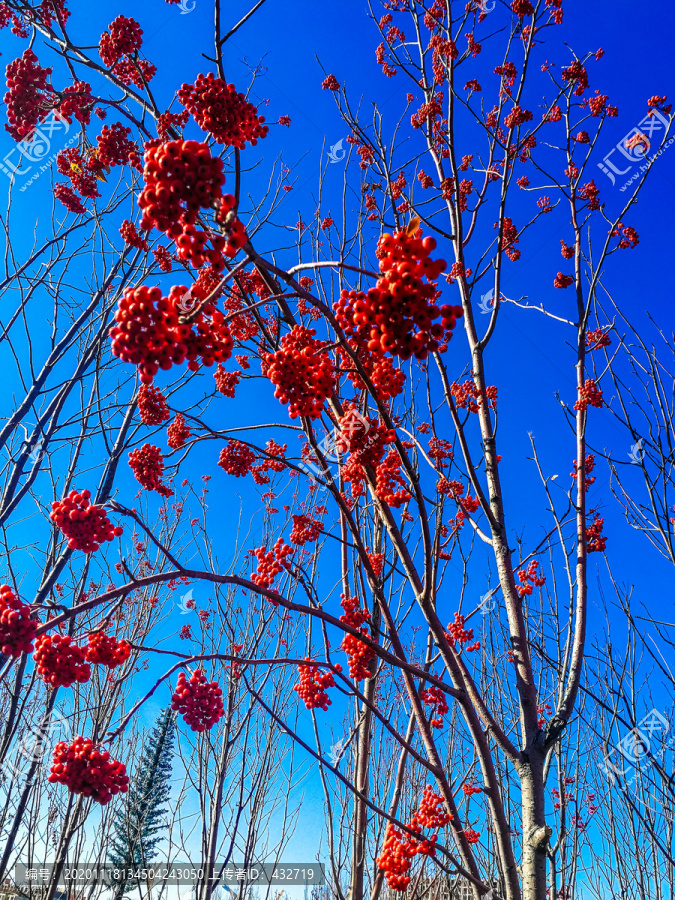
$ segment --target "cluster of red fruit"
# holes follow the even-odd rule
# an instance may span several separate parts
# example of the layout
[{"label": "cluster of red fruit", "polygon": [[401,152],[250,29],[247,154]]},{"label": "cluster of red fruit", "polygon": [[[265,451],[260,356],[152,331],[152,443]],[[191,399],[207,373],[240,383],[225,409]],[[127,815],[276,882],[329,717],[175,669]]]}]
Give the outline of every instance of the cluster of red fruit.
[{"label": "cluster of red fruit", "polygon": [[[181,364],[187,359],[188,368],[196,372],[200,365],[210,366],[217,362],[226,362],[231,356],[234,341],[222,314],[211,301],[203,305],[191,324],[179,322],[184,313],[180,304],[188,292],[185,286],[177,285],[172,288],[168,297],[163,297],[158,287],[150,288],[143,286],[128,289],[121,298],[115,317],[117,323],[111,330],[112,352],[123,360],[138,366],[141,382],[150,384],[159,369],[168,370],[175,364]],[[197,282],[190,291],[192,302],[204,300],[207,295]]]},{"label": "cluster of red fruit", "polygon": [[137,448],[129,454],[129,464],[133,471],[137,481],[147,490],[158,492],[163,497],[173,496],[173,490],[162,483],[162,477],[164,470],[164,463],[159,447],[149,444],[144,444],[141,448]]},{"label": "cluster of red fruit", "polygon": [[90,666],[87,662],[87,650],[72,642],[71,636],[65,635],[42,635],[36,640],[33,658],[36,664],[38,673],[46,683],[54,687],[70,687],[74,682],[83,683],[89,680],[91,672]]},{"label": "cluster of red fruit", "polygon": [[88,553],[96,552],[102,543],[112,540],[123,533],[122,526],[112,526],[104,507],[90,504],[91,491],[87,490],[79,492],[73,490],[63,500],[52,502],[52,510],[50,518],[68,540],[68,547],[72,550],[81,550]]},{"label": "cluster of red fruit", "polygon": [[20,141],[29,136],[37,124],[45,119],[50,109],[58,105],[58,99],[47,84],[47,78],[52,72],[52,68],[44,68],[39,65],[35,53],[27,48],[22,55],[6,67],[6,81],[8,90],[4,97],[4,101],[7,106],[7,116],[9,124],[5,124],[5,128],[16,142]]},{"label": "cluster of red fruit", "polygon": [[105,65],[111,68],[113,74],[124,84],[134,83],[137,87],[143,87],[145,82],[149,82],[156,72],[156,67],[148,62],[138,58],[138,52],[142,45],[142,30],[137,22],[120,14],[109,26],[109,30],[102,34],[99,44],[99,54]]},{"label": "cluster of red fruit", "polygon": [[143,384],[140,389],[138,396],[137,402],[139,413],[141,420],[144,424],[153,426],[161,424],[170,418],[170,413],[166,399],[158,388],[150,385]]},{"label": "cluster of red fruit", "polygon": [[[351,634],[345,634],[340,647],[348,655],[350,678],[358,681],[371,678],[371,665],[376,654],[372,648]],[[363,624],[370,619],[370,614],[366,608],[360,608],[358,599],[354,597],[349,597],[342,594],[341,604],[345,613],[340,617],[340,621],[356,629],[366,637],[371,638],[370,632]]]},{"label": "cluster of red fruit", "polygon": [[185,423],[184,417],[181,413],[177,413],[173,421],[167,430],[167,442],[170,447],[174,449],[180,449],[191,436],[190,428]]},{"label": "cluster of red fruit", "polygon": [[[428,838],[407,836],[404,840],[402,834],[393,824],[388,823],[382,854],[376,859],[376,863],[385,876],[390,890],[405,891],[410,883],[410,861],[416,854],[434,856],[437,833]],[[442,808],[442,798],[433,792],[430,786],[426,786],[420,807],[406,827],[419,833],[422,828],[437,829],[446,825],[451,821],[451,817]]]},{"label": "cluster of red fruit", "polygon": [[294,544],[303,546],[305,543],[317,541],[323,530],[323,525],[321,521],[312,519],[308,516],[303,514],[299,515],[293,513],[293,526],[289,540]]},{"label": "cluster of red fruit", "polygon": [[470,652],[480,649],[480,642],[476,641],[474,644],[468,645],[469,641],[473,640],[474,636],[473,629],[467,629],[464,627],[465,617],[457,611],[454,615],[454,622],[449,624],[446,636],[450,642],[458,642],[460,646],[467,645],[465,649]]},{"label": "cluster of red fruit", "polygon": [[[383,401],[398,396],[402,391],[406,379],[403,371],[394,367],[390,358],[378,347],[369,351],[370,335],[370,327],[366,324],[358,326],[354,323],[354,308],[357,302],[366,303],[366,295],[361,292],[343,290],[338,301],[334,303],[333,307],[337,320],[345,334],[348,346],[356,356],[375,389],[377,396]],[[345,347],[339,345],[338,350],[342,360],[341,370],[345,371],[357,390],[362,390],[366,387],[359,373],[355,368],[351,357]]]},{"label": "cluster of red fruit", "polygon": [[27,653],[33,650],[33,641],[38,622],[31,619],[29,606],[21,602],[14,594],[8,585],[1,585],[0,590],[0,652],[6,656],[18,656],[22,653]]},{"label": "cluster of red fruit", "polygon": [[222,691],[216,682],[207,682],[204,672],[198,668],[188,681],[182,671],[179,676],[176,690],[172,696],[171,708],[181,714],[186,724],[190,726],[193,731],[202,732],[213,727],[224,714],[224,708],[222,700]]},{"label": "cluster of red fruit", "polygon": [[100,631],[90,635],[86,652],[87,659],[90,663],[107,666],[110,670],[119,666],[129,658],[131,651],[131,645],[125,640],[119,641],[112,636],[107,635]]},{"label": "cluster of red fruit", "polygon": [[431,705],[433,708],[433,716],[430,720],[431,726],[440,729],[443,725],[443,717],[448,713],[449,709],[444,692],[436,686],[432,686],[427,689],[420,692],[420,696],[424,703]]},{"label": "cluster of red fruit", "polygon": [[226,372],[220,364],[219,364],[214,375],[217,390],[227,397],[234,398],[235,394],[235,389],[242,374],[238,372]]},{"label": "cluster of red fruit", "polygon": [[101,752],[96,749],[92,740],[78,736],[72,743],[62,742],[58,743],[54,751],[53,760],[48,781],[66,786],[71,793],[81,794],[103,804],[107,804],[115,794],[128,792],[128,780],[125,765],[113,759],[107,751]]},{"label": "cluster of red fruit", "polygon": [[216,142],[243,150],[247,140],[255,147],[257,140],[266,137],[269,129],[264,123],[264,116],[258,116],[256,107],[248,101],[242,93],[238,93],[234,85],[228,84],[210,72],[207,76],[199,74],[195,84],[183,84],[178,93],[178,101],[189,110],[199,127],[211,134]]},{"label": "cluster of red fruit", "polygon": [[603,552],[606,548],[607,537],[602,534],[604,524],[604,520],[596,511],[589,511],[593,516],[593,520],[592,524],[586,527],[585,532],[588,553],[597,552]]},{"label": "cluster of red fruit", "polygon": [[590,406],[598,408],[602,408],[603,404],[603,396],[602,391],[597,385],[595,379],[587,379],[583,385],[578,389],[579,397],[574,406],[574,410],[585,410]]},{"label": "cluster of red fruit", "polygon": [[[595,456],[592,454],[586,454],[583,467],[582,467],[582,483],[584,488],[584,492],[588,492],[589,488],[596,482],[596,476],[590,476],[595,467]],[[573,462],[573,471],[569,474],[576,482],[578,470],[579,470],[576,458]]]},{"label": "cluster of red fruit", "polygon": [[336,686],[331,672],[321,673],[316,665],[311,664],[311,659],[307,656],[306,661],[309,665],[299,665],[298,670],[301,682],[293,688],[304,702],[307,709],[314,709],[319,708],[326,711],[331,704],[331,700],[326,692],[327,688]]},{"label": "cluster of red fruit", "polygon": [[138,152],[138,147],[134,141],[129,140],[128,136],[131,132],[131,128],[123,126],[119,121],[109,126],[104,124],[101,134],[97,137],[98,148],[96,154],[99,163],[103,166],[111,166],[122,165],[135,160]]},{"label": "cluster of red fruit", "polygon": [[246,476],[250,472],[255,461],[255,453],[245,444],[237,440],[229,439],[226,447],[221,452],[219,457],[218,464],[225,472],[236,477],[241,477]]},{"label": "cluster of red fruit", "polygon": [[212,157],[209,147],[201,142],[180,140],[163,142],[155,140],[146,145],[144,176],[145,185],[137,203],[143,212],[141,228],[147,230],[156,227],[173,238],[179,237],[185,225],[194,225],[201,207],[212,208],[222,195],[222,186],[225,182],[222,160]]},{"label": "cluster of red fruit", "polygon": [[[379,267],[382,274],[376,285],[364,295],[360,293],[341,300],[353,300],[351,319],[354,327],[368,326],[370,330],[368,349],[398,355],[404,360],[414,356],[419,359],[425,359],[429,353],[438,350],[445,331],[453,329],[459,307],[444,306],[442,310],[432,303],[439,293],[433,281],[447,267],[444,260],[432,261],[428,256],[436,248],[436,241],[430,237],[422,239],[402,230],[392,234],[385,234],[379,240],[376,253],[380,261]],[[340,327],[348,327],[351,323],[343,316]],[[441,324],[432,322],[442,315]]]},{"label": "cluster of red fruit", "polygon": [[283,403],[289,405],[289,417],[306,416],[314,420],[320,416],[326,399],[332,391],[335,380],[335,368],[329,355],[320,353],[325,343],[315,339],[316,330],[297,325],[282,337],[279,350],[264,355],[264,372],[272,383],[276,385],[275,396]]},{"label": "cluster of red fruit", "polygon": [[[264,588],[270,588],[278,574],[288,568],[290,562],[286,559],[294,553],[293,548],[283,542],[281,537],[276,542],[272,551],[268,552],[264,546],[257,548],[250,552],[257,558],[257,570],[251,576],[252,583]],[[273,605],[277,605],[276,601],[272,601]]]},{"label": "cluster of red fruit", "polygon": [[533,559],[526,568],[518,571],[518,577],[521,584],[516,586],[516,589],[520,598],[533,593],[533,586],[541,586],[545,583],[546,579],[545,575],[538,575],[539,562]]},{"label": "cluster of red fruit", "polygon": [[128,220],[124,220],[120,228],[120,234],[125,243],[130,246],[147,252],[149,248],[147,241],[143,236],[138,233],[134,224]]}]

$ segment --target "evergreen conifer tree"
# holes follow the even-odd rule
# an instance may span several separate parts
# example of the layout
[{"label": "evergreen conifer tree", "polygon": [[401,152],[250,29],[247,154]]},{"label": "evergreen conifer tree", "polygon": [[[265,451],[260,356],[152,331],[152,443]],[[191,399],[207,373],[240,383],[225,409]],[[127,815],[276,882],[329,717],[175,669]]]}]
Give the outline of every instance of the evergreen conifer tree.
[{"label": "evergreen conifer tree", "polygon": [[[175,716],[169,707],[158,719],[149,737],[137,771],[131,782],[122,807],[117,811],[113,824],[113,835],[109,857],[112,867],[125,869],[151,866],[153,862],[154,852],[164,838],[161,834],[165,827],[163,820],[167,808],[163,806],[169,799],[173,749],[175,734]],[[138,883],[134,879],[115,884],[114,893],[115,900],[119,900]]]}]

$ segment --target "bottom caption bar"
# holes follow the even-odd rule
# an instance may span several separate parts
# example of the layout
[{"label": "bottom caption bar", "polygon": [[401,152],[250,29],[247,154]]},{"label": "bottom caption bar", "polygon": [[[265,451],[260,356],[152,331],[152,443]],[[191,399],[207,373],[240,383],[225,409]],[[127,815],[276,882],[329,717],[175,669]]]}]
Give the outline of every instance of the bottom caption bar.
[{"label": "bottom caption bar", "polygon": [[[119,867],[108,865],[71,864],[63,866],[57,876],[57,884],[62,886],[76,884],[134,885],[138,884],[171,885],[193,885],[209,880],[225,885],[323,885],[325,881],[325,869],[323,864],[316,863],[270,864],[257,864],[243,865],[220,863],[199,866],[185,862],[157,863],[143,867]],[[14,876],[15,882],[18,886],[51,884],[54,871],[57,867],[53,864],[32,865],[16,864]]]}]

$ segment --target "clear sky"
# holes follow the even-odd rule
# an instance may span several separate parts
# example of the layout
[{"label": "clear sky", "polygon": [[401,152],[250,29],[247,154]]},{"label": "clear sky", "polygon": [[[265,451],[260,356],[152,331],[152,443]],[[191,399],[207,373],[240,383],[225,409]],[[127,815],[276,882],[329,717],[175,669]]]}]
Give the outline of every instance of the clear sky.
[{"label": "clear sky", "polygon": [[[321,208],[339,217],[345,163],[328,164],[327,149],[348,137],[329,92],[320,90],[324,73],[333,73],[347,89],[354,108],[360,102],[367,116],[374,101],[391,123],[401,114],[403,85],[385,78],[374,60],[379,34],[367,17],[365,0],[319,3],[308,0],[267,0],[260,10],[225,46],[225,75],[239,87],[249,84],[251,68],[264,67],[250,94],[254,103],[267,104],[265,114],[270,122],[287,113],[292,127],[273,126],[267,139],[244,158],[263,162],[243,175],[243,193],[256,197],[265,189],[272,161],[279,157],[290,170],[287,182],[293,185],[276,217],[276,227],[264,230],[259,245],[263,251],[269,242],[282,265],[297,263],[294,226],[299,217],[307,223],[314,217],[321,166],[327,166]],[[564,27],[547,30],[542,56],[563,65],[571,61],[565,42],[579,54],[602,47],[606,55],[590,67],[591,87],[605,93],[619,109],[619,118],[608,120],[596,153],[598,163],[644,116],[649,95],[666,94],[675,101],[672,63],[675,10],[671,4],[650,4],[613,0],[564,0]],[[550,346],[556,330],[537,314],[505,306],[488,361],[499,377],[500,404],[517,412],[502,419],[500,438],[510,458],[531,456],[528,432],[533,432],[548,471],[566,480],[572,464],[569,436],[554,399],[557,392],[569,402],[574,390],[573,356],[552,358]],[[612,257],[606,283],[635,324],[645,323],[648,311],[668,335],[675,324],[672,271],[675,197],[675,145],[657,161],[652,178],[629,220],[641,236],[638,248]],[[199,54],[211,52],[212,9],[204,0],[187,0],[195,5],[187,15],[160,0],[72,3],[72,36],[90,46],[119,12],[139,20],[144,30],[144,53],[159,69],[152,87],[164,108],[181,84],[212,68]],[[619,580],[637,584],[635,599],[671,622],[673,611],[671,566],[656,560],[645,570],[641,563],[645,539],[629,529],[612,504],[607,463],[600,463],[593,491],[604,512],[609,544],[626,550],[612,557]],[[559,239],[566,234],[560,220],[550,216],[522,243],[522,259],[506,268],[502,288],[506,297],[562,307],[572,299],[553,288],[553,276],[560,266]],[[285,856],[290,861],[309,861],[316,855],[323,832],[322,797],[316,777],[306,779],[302,821]],[[531,543],[540,538],[542,496],[523,492],[519,479],[505,478],[506,500]],[[13,213],[29,240],[36,217],[46,211],[50,188],[48,171],[21,192],[15,191]],[[632,445],[606,410],[595,410],[590,444],[625,464]],[[227,410],[232,420],[242,424],[259,420],[259,402],[267,403],[271,421],[284,416],[276,401],[258,385],[244,385]],[[620,208],[626,196],[597,169],[594,176],[610,217]],[[210,485],[212,505],[239,505],[232,484],[214,478]],[[0,32],[3,65],[20,53],[24,44],[6,31]],[[250,5],[239,1],[223,3],[226,26],[237,22]],[[504,4],[498,2],[485,25],[498,30],[510,21]],[[208,471],[213,451],[199,450],[194,457],[194,472]],[[599,595],[592,595],[591,627],[602,628]],[[339,736],[339,710],[336,706],[323,727]],[[9,135],[0,136],[0,159],[14,147]],[[253,504],[254,493],[237,481],[236,492]],[[136,487],[130,475],[120,481],[131,499]],[[476,603],[489,584],[483,580],[475,586]],[[222,522],[222,538],[228,539],[232,525]],[[158,709],[154,707],[145,714],[150,725]]]}]

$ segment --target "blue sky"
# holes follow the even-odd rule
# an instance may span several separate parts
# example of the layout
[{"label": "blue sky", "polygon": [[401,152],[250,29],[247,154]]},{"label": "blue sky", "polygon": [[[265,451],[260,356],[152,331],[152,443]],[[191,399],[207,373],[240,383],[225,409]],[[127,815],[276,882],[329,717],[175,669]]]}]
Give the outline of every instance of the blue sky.
[{"label": "blue sky", "polygon": [[[293,231],[278,226],[313,221],[321,166],[327,167],[321,211],[339,213],[345,165],[327,165],[326,149],[348,136],[329,92],[321,90],[322,68],[346,85],[353,107],[360,101],[366,117],[374,100],[390,123],[401,114],[401,78],[386,80],[375,63],[374,51],[380,37],[367,18],[365,2],[318,3],[298,0],[292,4],[269,1],[225,46],[225,76],[239,86],[249,84],[251,67],[265,66],[251,93],[252,101],[269,104],[264,111],[269,123],[286,113],[292,120],[290,129],[273,126],[267,139],[244,155],[244,162],[263,160],[259,167],[244,175],[243,193],[257,197],[265,188],[272,161],[278,157],[290,168],[293,187],[277,213],[277,227],[264,230],[261,241],[279,249],[278,260],[287,266],[297,262]],[[523,491],[521,461],[531,455],[528,432],[534,433],[548,475],[556,473],[565,485],[572,465],[573,443],[554,395],[572,403],[574,398],[574,353],[561,351],[560,329],[534,312],[505,307],[487,360],[500,391],[500,439],[505,459],[507,508],[528,546],[541,539],[543,494],[536,487]],[[565,26],[547,30],[541,56],[565,65],[571,58],[564,41],[580,55],[604,47],[605,58],[590,66],[591,84],[619,107],[619,117],[608,121],[595,153],[598,161],[645,115],[647,97],[657,94],[675,95],[672,67],[675,10],[666,3],[657,8],[618,0],[565,0]],[[675,145],[658,160],[646,189],[626,220],[640,235],[639,247],[612,256],[606,283],[635,324],[646,324],[646,311],[670,334],[674,326],[672,269]],[[153,89],[163,107],[182,83],[213,67],[199,55],[211,49],[211,8],[204,0],[197,0],[189,15],[158,0],[138,4],[103,2],[85,7],[73,3],[72,35],[90,45],[119,12],[139,19],[145,33],[144,54],[159,66]],[[600,462],[591,500],[604,508],[609,548],[622,548],[610,558],[620,581],[637,584],[635,598],[668,621],[672,614],[672,567],[656,558],[646,571],[642,564],[646,542],[618,516],[609,491],[607,466]],[[507,265],[501,287],[508,298],[526,297],[563,311],[573,297],[552,287],[553,276],[562,265],[558,241],[567,234],[562,220],[551,215],[523,240],[521,261]],[[227,415],[239,425],[259,420],[261,403],[271,422],[285,414],[270,392],[254,382],[241,387],[236,401],[225,400]],[[589,443],[626,463],[631,443],[606,410],[593,410]],[[13,213],[28,243],[37,210],[45,209],[50,187],[47,173],[24,192],[15,194]],[[212,508],[238,504],[238,492],[249,505],[256,497],[248,487],[215,477],[210,485]],[[300,828],[288,851],[287,859],[309,861],[317,850],[319,827]],[[619,209],[626,196],[596,168],[594,176],[610,217]],[[305,821],[322,822],[322,799],[315,778],[306,783]],[[0,36],[4,64],[20,53],[24,44],[4,31]],[[214,452],[208,444],[193,456],[193,471],[207,471]],[[226,3],[225,29],[248,11],[248,3]],[[503,4],[498,4],[485,25],[498,30],[509,21]],[[592,594],[592,628],[601,628],[600,597]],[[120,482],[129,502],[136,486],[129,475]],[[0,137],[0,158],[13,147],[10,137]],[[476,603],[489,584],[479,579],[475,587]],[[531,210],[537,195],[529,194],[520,203]],[[224,522],[219,539],[228,540],[232,530]],[[508,460],[519,461],[509,478]],[[55,83],[66,79],[57,65]],[[39,54],[41,64],[52,64],[48,56]],[[480,58],[474,71],[483,72]]]}]

